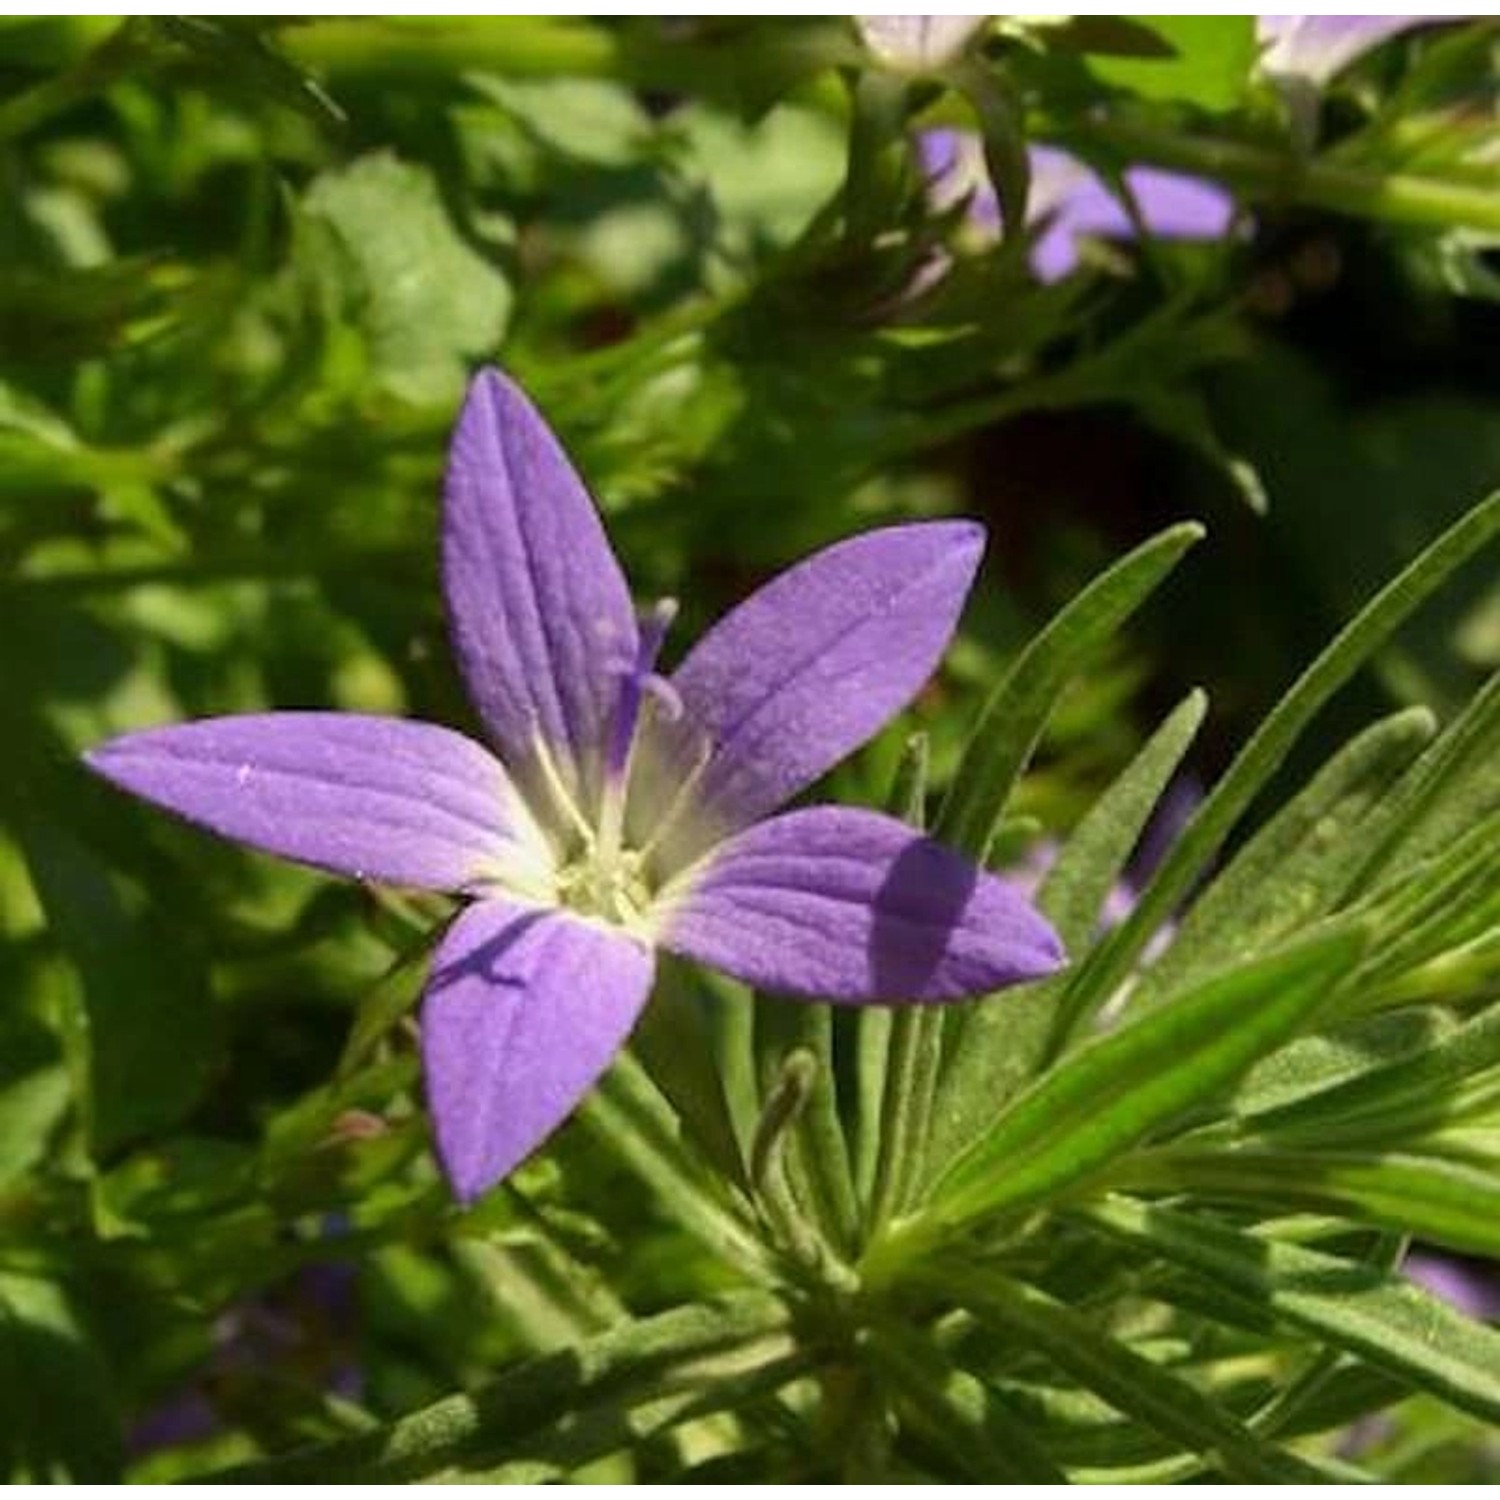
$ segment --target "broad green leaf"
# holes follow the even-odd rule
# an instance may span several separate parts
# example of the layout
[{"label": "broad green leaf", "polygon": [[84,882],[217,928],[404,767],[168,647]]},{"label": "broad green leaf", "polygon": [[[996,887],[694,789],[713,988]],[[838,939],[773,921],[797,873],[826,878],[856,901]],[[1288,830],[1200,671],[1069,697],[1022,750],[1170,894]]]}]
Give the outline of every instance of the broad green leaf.
[{"label": "broad green leaf", "polygon": [[1078,1217],[1139,1249],[1174,1262],[1254,1303],[1276,1320],[1306,1332],[1481,1418],[1500,1422],[1500,1333],[1466,1318],[1443,1301],[1397,1276],[1366,1265],[1238,1230],[1208,1218],[1115,1197],[1079,1211]]},{"label": "broad green leaf", "polygon": [[1108,569],[1068,604],[1028,646],[985,704],[934,828],[934,835],[982,859],[988,852],[1016,783],[1066,686],[1087,666],[1205,532],[1197,523],[1183,523],[1161,532]]},{"label": "broad green leaf", "polygon": [[53,1282],[17,1272],[0,1272],[0,1439],[0,1471],[11,1484],[117,1483],[124,1456],[119,1410],[103,1358],[89,1342],[62,1289]]},{"label": "broad green leaf", "polygon": [[197,1100],[206,1081],[216,1027],[213,1000],[197,954],[185,934],[168,927],[151,910],[134,916],[93,853],[58,824],[27,818],[21,829],[22,842],[39,899],[77,980],[72,1010],[77,1023],[64,1028],[75,1084],[86,1092],[79,1102],[92,1152],[105,1155],[129,1139],[179,1121]]},{"label": "broad green leaf", "polygon": [[1415,708],[1393,715],[1363,732],[1332,757],[1306,787],[1266,823],[1193,903],[1168,948],[1142,976],[1134,1001],[1139,1004],[1171,991],[1194,975],[1264,949],[1333,911],[1369,848],[1361,832],[1368,818],[1378,815],[1384,793],[1433,737],[1434,721],[1425,709]]},{"label": "broad green leaf", "polygon": [[1184,831],[1129,918],[1074,971],[1065,1003],[1072,1015],[1087,1016],[1108,999],[1126,979],[1151,938],[1187,894],[1196,879],[1324,704],[1425,600],[1461,565],[1489,544],[1500,531],[1500,495],[1489,497],[1435,540],[1403,572],[1381,589],[1307,668],[1255,732]]},{"label": "broad green leaf", "polygon": [[930,1285],[961,1302],[998,1337],[1029,1347],[1121,1412],[1203,1458],[1210,1467],[1221,1466],[1228,1478],[1241,1483],[1318,1482],[1318,1475],[1295,1456],[1268,1443],[1189,1382],[1099,1330],[1089,1319],[1053,1298],[990,1271],[944,1262],[934,1266]]},{"label": "broad green leaf", "polygon": [[1456,1249],[1491,1256],[1500,1255],[1500,1175],[1494,1153],[1478,1165],[1425,1153],[1419,1144],[1415,1149],[1383,1151],[1247,1148],[1228,1150],[1174,1146],[1141,1155],[1123,1167],[1121,1178],[1125,1185],[1232,1201],[1248,1201],[1281,1209],[1296,1207],[1342,1215]]},{"label": "broad green leaf", "polygon": [[457,233],[430,171],[380,152],[315,179],[299,210],[299,259],[334,320],[351,322],[361,332],[377,384],[412,403],[455,401],[470,361],[494,351],[507,324],[512,298],[505,276]]},{"label": "broad green leaf", "polygon": [[1132,16],[1132,22],[1153,32],[1170,52],[1168,56],[1090,56],[1088,69],[1103,81],[1153,100],[1183,104],[1211,111],[1228,111],[1243,101],[1258,49],[1253,16],[1202,15]]},{"label": "broad green leaf", "polygon": [[1199,1103],[1223,1092],[1256,1060],[1305,1023],[1349,974],[1363,944],[1363,933],[1348,929],[1310,940],[1216,976],[1078,1050],[1013,1103],[980,1141],[956,1162],[939,1182],[924,1215],[947,1227],[1020,1208],[1058,1194],[1101,1168]]},{"label": "broad green leaf", "polygon": [[647,1432],[719,1405],[731,1406],[788,1382],[810,1362],[787,1330],[788,1315],[781,1304],[765,1295],[747,1294],[710,1304],[694,1304],[617,1327],[579,1345],[521,1363],[476,1393],[450,1396],[376,1431],[218,1474],[217,1482],[254,1483],[407,1482],[450,1473],[481,1474],[507,1462],[524,1461],[542,1473],[571,1469],[647,1435],[633,1430],[631,1409],[645,1408]]}]

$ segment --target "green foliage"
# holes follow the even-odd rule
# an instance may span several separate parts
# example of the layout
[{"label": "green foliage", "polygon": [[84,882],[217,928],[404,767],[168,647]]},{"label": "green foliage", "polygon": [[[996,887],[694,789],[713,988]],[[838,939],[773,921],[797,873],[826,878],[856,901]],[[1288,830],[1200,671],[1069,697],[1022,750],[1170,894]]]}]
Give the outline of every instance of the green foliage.
[{"label": "green foliage", "polygon": [[[1500,1336],[1403,1274],[1406,1242],[1500,1258],[1500,619],[1494,586],[1496,446],[1492,252],[1500,231],[1493,28],[1437,21],[1295,99],[1262,77],[1251,17],[1000,18],[928,77],[877,65],[845,18],[33,18],[0,23],[6,210],[0,222],[0,1470],[9,1480],[916,1482],[1494,1480],[1484,1435],[1500,1417]],[[642,595],[681,594],[685,641],[777,566],[874,523],[980,512],[992,545],[964,630],[941,674],[897,726],[835,773],[831,795],[887,809],[994,864],[1028,870],[1071,958],[1055,978],[949,1008],[795,1005],[679,964],[666,968],[633,1045],[549,1147],[474,1206],[453,1205],[433,1163],[416,1045],[425,962],[450,903],[341,885],[216,842],[111,796],[77,769],[79,751],[124,728],[279,705],[409,714],[463,726],[433,563],[443,445],[467,372],[497,358],[523,378],[591,481]],[[1111,183],[1139,165],[1202,175],[1234,198],[1234,232],[1182,244],[1149,232],[1086,237],[1066,278],[1035,276],[1032,239],[985,220],[991,186],[1017,224],[1037,141],[1072,148]],[[946,199],[916,141],[942,126],[974,131],[983,174]],[[1162,851],[1161,809],[1185,777],[1209,790]]]}]

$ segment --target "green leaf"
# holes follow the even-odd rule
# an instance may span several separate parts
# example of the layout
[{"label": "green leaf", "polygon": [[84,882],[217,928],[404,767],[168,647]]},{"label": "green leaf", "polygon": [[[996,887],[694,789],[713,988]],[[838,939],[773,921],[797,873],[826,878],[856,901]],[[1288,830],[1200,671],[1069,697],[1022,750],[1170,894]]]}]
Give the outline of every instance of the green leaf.
[{"label": "green leaf", "polygon": [[901,1328],[884,1326],[869,1331],[862,1343],[861,1354],[888,1383],[903,1414],[973,1483],[1067,1483],[1067,1479],[1037,1442],[1020,1415],[1008,1407],[1003,1396],[926,1345],[920,1338]]},{"label": "green leaf", "polygon": [[1192,976],[1263,950],[1335,909],[1369,850],[1361,831],[1372,814],[1378,816],[1385,793],[1431,739],[1436,725],[1427,709],[1414,708],[1393,715],[1364,731],[1337,753],[1298,795],[1268,821],[1194,902],[1168,948],[1141,977],[1134,1003],[1143,1003],[1179,987]]},{"label": "green leaf", "polygon": [[1120,1177],[1124,1185],[1233,1201],[1249,1201],[1283,1210],[1292,1206],[1339,1214],[1460,1250],[1491,1256],[1500,1255],[1500,1167],[1492,1153],[1477,1165],[1413,1151],[1226,1149],[1173,1147],[1143,1154],[1126,1165]]},{"label": "green leaf", "polygon": [[1243,1115],[1243,1129],[1280,1145],[1299,1143],[1318,1145],[1410,1139],[1490,1106],[1500,1095],[1500,1005],[1495,1005],[1462,1027],[1421,1050],[1277,1107]]},{"label": "green leaf", "polygon": [[1086,1317],[1039,1291],[1019,1285],[991,1271],[945,1262],[934,1266],[930,1286],[961,1302],[996,1336],[1040,1354],[1081,1385],[1097,1393],[1120,1412],[1204,1459],[1210,1468],[1221,1467],[1226,1476],[1239,1483],[1320,1483],[1319,1473],[1263,1439],[1187,1381],[1097,1329]]},{"label": "green leaf", "polygon": [[63,1030],[92,1153],[106,1155],[128,1140],[179,1121],[196,1102],[207,1079],[216,1022],[206,978],[184,933],[165,926],[151,910],[137,917],[128,910],[111,879],[86,846],[54,822],[27,817],[20,827],[21,840],[40,902],[77,979],[71,1022]]},{"label": "green leaf", "polygon": [[1254,17],[1216,15],[1132,16],[1133,23],[1151,29],[1170,51],[1169,57],[1090,56],[1088,69],[1101,80],[1149,99],[1189,105],[1211,111],[1229,111],[1243,101],[1257,52]]},{"label": "green leaf", "polygon": [[1211,857],[1286,757],[1304,729],[1333,694],[1452,573],[1500,534],[1500,496],[1497,492],[1436,539],[1407,568],[1376,594],[1311,664],[1257,729],[1182,834],[1129,918],[1074,971],[1065,1002],[1071,1014],[1088,1015],[1109,998],[1126,979],[1152,936],[1187,894]]},{"label": "green leaf", "polygon": [[118,1483],[124,1453],[119,1413],[103,1360],[86,1338],[63,1291],[51,1281],[8,1271],[0,1273],[0,1438],[0,1471],[11,1484]]},{"label": "green leaf", "polygon": [[1095,931],[1110,891],[1117,882],[1152,812],[1197,733],[1207,708],[1207,696],[1197,689],[1186,697],[1079,823],[1038,890],[1037,904],[1050,919],[1069,952],[1084,946]]},{"label": "green leaf", "polygon": [[[1179,705],[1074,830],[1037,894],[1038,906],[1052,921],[1068,951],[1075,954],[1087,947],[1106,901],[1159,798],[1196,733],[1207,705],[1203,693],[1195,691]],[[1059,1023],[1057,1004],[1069,981],[1060,976],[973,1005],[963,1026],[963,1045],[948,1058],[932,1113],[926,1160],[929,1171],[938,1171],[986,1127],[1037,1070],[1053,1041],[1067,1028]]]},{"label": "green leaf", "polygon": [[216,1482],[253,1483],[408,1482],[448,1473],[481,1474],[507,1462],[523,1462],[542,1472],[565,1472],[694,1414],[735,1405],[787,1382],[811,1362],[787,1330],[787,1313],[780,1303],[764,1295],[748,1294],[711,1303],[693,1304],[610,1330],[574,1347],[521,1363],[473,1395],[453,1395],[373,1432],[214,1475]]},{"label": "green leaf", "polygon": [[1184,523],[1165,530],[1113,565],[1064,608],[1027,647],[987,702],[977,722],[933,831],[938,838],[983,859],[997,833],[1012,791],[1065,687],[1102,649],[1205,532],[1197,523]]},{"label": "green leaf", "polygon": [[578,1115],[599,1141],[653,1189],[663,1207],[679,1224],[712,1251],[762,1279],[768,1271],[767,1251],[755,1237],[744,1216],[729,1204],[725,1187],[708,1173],[678,1134],[676,1115],[635,1058],[627,1051],[618,1056],[609,1071],[584,1102]]},{"label": "green leaf", "polygon": [[512,298],[505,275],[472,248],[452,224],[430,171],[379,152],[316,179],[303,199],[298,217],[300,260],[334,320],[351,322],[361,332],[376,383],[396,396],[414,403],[448,403],[458,399],[469,361],[494,352],[508,321]]},{"label": "green leaf", "polygon": [[1361,931],[1347,929],[1307,941],[1214,977],[1080,1049],[1018,1099],[938,1183],[923,1216],[947,1227],[1017,1209],[1056,1195],[1101,1168],[1202,1101],[1224,1091],[1254,1061],[1298,1029],[1350,971],[1364,943]]},{"label": "green leaf", "polygon": [[1078,1218],[1142,1250],[1163,1257],[1254,1303],[1277,1321],[1306,1332],[1483,1419],[1500,1422],[1500,1333],[1468,1319],[1443,1301],[1395,1275],[1370,1266],[1237,1230],[1203,1217],[1114,1197],[1078,1211]]}]

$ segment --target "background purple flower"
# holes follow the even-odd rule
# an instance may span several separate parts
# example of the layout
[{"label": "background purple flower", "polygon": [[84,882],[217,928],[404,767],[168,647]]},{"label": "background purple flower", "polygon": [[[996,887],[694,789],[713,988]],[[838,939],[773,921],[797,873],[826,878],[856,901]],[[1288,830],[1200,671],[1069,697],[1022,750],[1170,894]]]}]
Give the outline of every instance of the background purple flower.
[{"label": "background purple flower", "polygon": [[[1128,167],[1122,177],[1139,218],[1139,226],[1124,198],[1105,183],[1091,167],[1060,147],[1033,144],[1029,149],[1032,176],[1027,215],[1029,229],[1034,231],[1030,262],[1039,279],[1050,283],[1064,278],[1078,268],[1081,241],[1088,238],[1134,239],[1142,226],[1153,237],[1171,240],[1216,240],[1229,232],[1235,216],[1235,201],[1225,190],[1201,178],[1145,166]],[[968,132],[937,128],[919,136],[919,154],[936,202],[945,207],[968,194],[970,221],[983,233],[998,236],[1004,228],[1000,206],[986,174],[978,137]]]},{"label": "background purple flower", "polygon": [[1280,85],[1300,83],[1321,89],[1339,72],[1388,39],[1420,25],[1448,18],[1431,16],[1266,16],[1257,17],[1257,34],[1264,47],[1259,64],[1262,73]]},{"label": "background purple flower", "polygon": [[777,578],[711,629],[669,678],[655,667],[674,609],[661,604],[639,621],[593,505],[553,435],[517,386],[490,370],[476,378],[453,437],[445,496],[443,575],[458,662],[497,755],[467,737],[434,725],[348,714],[278,713],[211,720],[128,735],[92,752],[89,764],[120,786],[222,834],[330,870],[470,897],[437,948],[424,1001],[421,1042],[439,1155],[459,1197],[470,1200],[504,1176],[558,1126],[628,1038],[651,989],[658,946],[780,992],[849,1002],[955,999],[1049,973],[1062,959],[1055,935],[1018,891],[892,818],[833,806],[771,815],[874,733],[922,687],[946,647],[981,556],[982,529],[962,521],[886,528],[829,548]]}]

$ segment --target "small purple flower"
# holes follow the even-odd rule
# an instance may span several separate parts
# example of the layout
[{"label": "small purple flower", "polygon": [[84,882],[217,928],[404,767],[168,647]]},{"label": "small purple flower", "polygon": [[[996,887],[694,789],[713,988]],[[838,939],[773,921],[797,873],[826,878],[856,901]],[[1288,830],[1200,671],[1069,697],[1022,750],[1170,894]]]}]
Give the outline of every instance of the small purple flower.
[{"label": "small purple flower", "polygon": [[1322,88],[1351,63],[1387,40],[1417,26],[1449,18],[1432,16],[1277,16],[1265,15],[1257,18],[1257,36],[1264,49],[1259,60],[1260,72],[1280,86]]},{"label": "small purple flower", "polygon": [[1408,1278],[1473,1318],[1489,1322],[1500,1317],[1500,1282],[1495,1265],[1485,1265],[1451,1254],[1414,1250],[1406,1258],[1403,1269]]},{"label": "small purple flower", "polygon": [[722,620],[667,678],[655,666],[674,608],[660,603],[639,621],[593,505],[555,438],[518,387],[489,370],[474,381],[454,434],[447,474],[442,552],[444,583],[458,663],[497,755],[472,739],[431,724],[339,713],[274,713],[213,719],[124,736],[93,751],[88,763],[118,785],[221,834],[333,872],[469,897],[437,948],[424,1001],[421,1043],[439,1156],[459,1198],[470,1201],[508,1173],[564,1120],[626,1041],[650,992],[657,946],[719,967],[749,983],[785,993],[851,1002],[954,999],[1041,976],[1063,961],[1056,935],[1018,891],[891,817],[823,806],[769,816],[874,733],[924,685],[950,638],[983,549],[982,528],[962,521],[887,527],[831,547],[779,576]]},{"label": "small purple flower", "polygon": [[[1228,233],[1235,215],[1235,200],[1223,189],[1203,179],[1146,166],[1131,166],[1122,177],[1139,219],[1139,226],[1123,198],[1082,161],[1058,146],[1030,146],[1031,186],[1027,212],[1027,227],[1035,231],[1030,263],[1039,279],[1050,284],[1071,274],[1079,265],[1079,242],[1086,238],[1134,239],[1141,225],[1153,237],[1171,240],[1216,240]],[[969,219],[982,234],[998,236],[1003,227],[1000,206],[986,174],[977,135],[937,128],[922,134],[917,147],[936,202],[942,206],[970,194]]]}]

